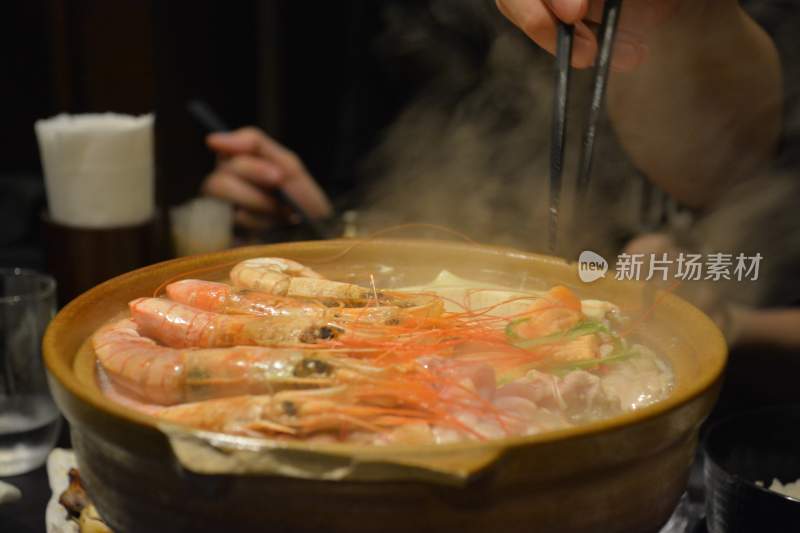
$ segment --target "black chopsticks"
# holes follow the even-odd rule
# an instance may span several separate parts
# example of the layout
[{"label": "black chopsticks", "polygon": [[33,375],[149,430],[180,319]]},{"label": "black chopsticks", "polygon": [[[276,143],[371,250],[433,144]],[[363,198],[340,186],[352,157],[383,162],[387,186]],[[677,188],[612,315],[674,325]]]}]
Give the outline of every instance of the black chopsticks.
[{"label": "black chopsticks", "polygon": [[[192,100],[187,105],[187,109],[194,118],[200,124],[210,133],[214,133],[230,131],[225,123],[211,108],[208,104],[201,100]],[[320,239],[324,239],[328,238],[328,231],[318,222],[309,216],[302,207],[280,188],[275,188],[274,193],[279,201],[290,208],[299,218],[301,223],[312,232],[314,237]]]},{"label": "black chopsticks", "polygon": [[[566,136],[568,95],[569,91],[570,66],[575,28],[562,22],[558,22],[556,45],[556,74],[551,135],[548,245],[551,253],[556,253],[558,244],[558,228]],[[576,186],[575,213],[579,212],[585,204],[587,191],[589,187],[596,134],[596,127],[605,94],[615,35],[621,9],[622,0],[606,0],[603,17],[598,32],[599,44],[594,75],[593,91],[590,109],[581,149]]]},{"label": "black chopsticks", "polygon": [[600,111],[605,95],[614,39],[619,18],[621,0],[605,0],[604,13],[599,33],[598,57],[596,63],[593,91],[588,121],[584,136],[576,188],[578,205],[582,204],[585,200],[586,193],[589,185],[596,132],[596,126]]},{"label": "black chopsticks", "polygon": [[557,248],[560,199],[562,185],[563,167],[566,136],[568,94],[570,75],[570,63],[572,52],[574,27],[559,21],[558,26],[556,46],[556,61],[557,67],[553,111],[551,136],[550,167],[549,214],[548,239],[550,251],[555,252]]}]

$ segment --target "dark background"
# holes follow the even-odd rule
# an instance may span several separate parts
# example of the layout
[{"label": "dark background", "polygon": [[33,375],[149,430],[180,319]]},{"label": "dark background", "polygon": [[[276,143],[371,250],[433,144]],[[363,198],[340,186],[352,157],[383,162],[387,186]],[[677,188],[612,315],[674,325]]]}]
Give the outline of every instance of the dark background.
[{"label": "dark background", "polygon": [[39,217],[46,204],[33,121],[61,113],[113,112],[135,114],[155,112],[157,203],[162,210],[196,196],[203,178],[213,166],[213,158],[204,145],[204,133],[186,113],[186,102],[194,97],[206,100],[232,127],[256,124],[298,153],[313,174],[335,200],[347,200],[359,183],[353,165],[378,141],[381,132],[412,92],[411,85],[385,67],[376,50],[384,24],[383,11],[387,3],[364,0],[314,3],[312,14],[305,3],[288,0],[219,2],[211,0],[183,1],[103,0],[27,0],[6,5],[0,57],[5,79],[0,85],[3,118],[0,130],[0,266],[43,267]]}]

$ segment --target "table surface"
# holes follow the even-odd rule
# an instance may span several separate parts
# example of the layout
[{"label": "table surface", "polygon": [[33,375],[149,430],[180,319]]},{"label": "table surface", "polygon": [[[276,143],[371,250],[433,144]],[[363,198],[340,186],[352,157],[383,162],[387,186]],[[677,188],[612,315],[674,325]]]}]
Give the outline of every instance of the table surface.
[{"label": "table surface", "polygon": [[[26,474],[9,477],[0,477],[0,481],[8,482],[20,489],[22,493],[22,499],[12,503],[0,504],[0,533],[46,533],[45,514],[46,507],[51,495],[51,491],[45,465],[39,468]],[[68,423],[62,419],[61,431],[56,446],[63,448],[71,448],[71,442]]]},{"label": "table surface", "polygon": [[42,533],[46,532],[45,523],[45,510],[51,494],[45,465],[27,474],[10,477],[0,478],[3,482],[7,482],[19,488],[23,495],[22,499],[12,503],[0,504],[0,532],[19,533]]}]

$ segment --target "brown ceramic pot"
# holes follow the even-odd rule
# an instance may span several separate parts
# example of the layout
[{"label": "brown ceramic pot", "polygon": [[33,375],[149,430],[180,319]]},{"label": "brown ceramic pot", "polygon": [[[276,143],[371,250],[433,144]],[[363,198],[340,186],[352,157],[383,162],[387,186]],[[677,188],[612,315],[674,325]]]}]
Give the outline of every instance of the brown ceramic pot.
[{"label": "brown ceramic pot", "polygon": [[495,248],[431,241],[325,241],[246,248],[161,263],[113,279],[76,298],[52,321],[44,340],[44,353],[53,394],[70,423],[81,474],[101,514],[120,532],[189,531],[348,531],[572,532],[577,531],[629,532],[657,531],[673,510],[684,488],[696,445],[698,428],[715,401],[727,351],[720,332],[703,313],[672,294],[658,293],[638,333],[670,362],[677,378],[674,393],[663,402],[613,419],[552,433],[490,442],[391,448],[342,445],[281,444],[253,439],[230,439],[158,426],[156,420],[110,402],[102,395],[94,381],[94,361],[81,346],[100,325],[124,311],[129,300],[152,293],[161,283],[192,271],[194,277],[218,278],[238,260],[256,256],[275,256],[296,259],[333,278],[365,283],[373,273],[379,286],[411,285],[431,280],[442,268],[468,278],[540,290],[559,282],[575,289],[582,297],[611,299],[633,315],[641,314],[641,285],[604,279],[588,285],[579,282],[576,267],[556,259]]}]

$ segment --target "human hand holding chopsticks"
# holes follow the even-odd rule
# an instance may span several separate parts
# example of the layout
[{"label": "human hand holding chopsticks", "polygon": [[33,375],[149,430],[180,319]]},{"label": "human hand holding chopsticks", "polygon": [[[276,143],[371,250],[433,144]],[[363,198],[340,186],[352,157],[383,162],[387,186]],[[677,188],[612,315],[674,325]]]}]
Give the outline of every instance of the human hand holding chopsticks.
[{"label": "human hand holding chopsticks", "polygon": [[[555,52],[556,25],[558,21],[575,25],[572,64],[575,68],[588,68],[595,62],[598,46],[594,29],[602,19],[604,2],[600,0],[496,0],[500,11],[540,46],[551,53]],[[690,0],[628,0],[619,23],[611,66],[617,71],[631,71],[647,59],[646,35],[677,13],[686,11],[683,7]],[[696,4],[705,4],[702,0],[692,0]]]},{"label": "human hand holding chopsticks", "polygon": [[[626,0],[621,12],[611,63],[613,70],[628,72],[610,78],[607,99],[608,113],[618,138],[633,163],[651,181],[681,204],[698,209],[709,208],[734,185],[757,177],[774,155],[779,139],[783,101],[780,58],[770,37],[735,0]],[[574,25],[572,67],[589,67],[597,56],[597,38],[592,31],[605,3],[600,0],[497,0],[498,8],[543,49],[554,52],[559,23]]]},{"label": "human hand holding chopsticks", "polygon": [[214,133],[207,137],[208,146],[219,155],[215,170],[206,178],[203,187],[204,192],[231,202],[236,206],[236,223],[246,228],[257,230],[266,228],[286,214],[283,208],[270,192],[280,188],[311,218],[320,219],[328,217],[332,212],[332,206],[327,196],[307,170],[298,156],[257,128],[247,127],[227,133]]}]

